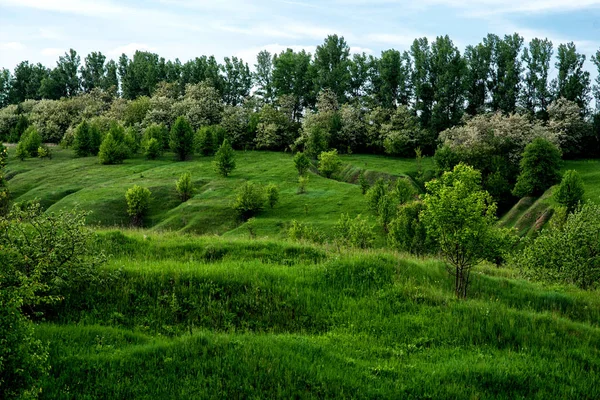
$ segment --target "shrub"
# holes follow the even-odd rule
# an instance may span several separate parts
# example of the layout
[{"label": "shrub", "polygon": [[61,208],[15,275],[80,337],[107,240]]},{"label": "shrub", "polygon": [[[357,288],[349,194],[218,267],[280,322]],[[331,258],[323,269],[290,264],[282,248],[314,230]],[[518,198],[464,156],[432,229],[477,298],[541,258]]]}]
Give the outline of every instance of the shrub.
[{"label": "shrub", "polygon": [[288,238],[292,240],[307,240],[312,241],[318,243],[322,243],[324,239],[317,229],[316,229],[311,225],[299,222],[294,219],[291,223],[290,227],[287,232],[288,234]]},{"label": "shrub", "polygon": [[22,160],[29,157],[37,157],[37,152],[38,148],[42,145],[42,140],[40,135],[37,130],[34,126],[30,126],[30,127],[26,129],[21,138],[18,144],[16,153],[17,157]]},{"label": "shrub", "polygon": [[10,199],[10,197],[5,177],[4,176],[4,168],[6,164],[6,159],[8,156],[7,148],[0,142],[0,216],[4,215],[7,212]]},{"label": "shrub", "polygon": [[162,151],[162,147],[160,143],[157,139],[153,137],[153,138],[149,139],[145,144],[144,154],[147,159],[149,159],[153,160],[157,158],[161,155]]},{"label": "shrub", "polygon": [[194,139],[194,132],[188,120],[184,116],[179,116],[171,128],[170,137],[170,147],[173,152],[175,152],[180,161],[184,161],[189,155],[193,153]]},{"label": "shrub", "polygon": [[526,276],[543,281],[553,283],[570,283],[586,289],[597,287],[600,281],[600,205],[592,204],[585,204],[580,210],[568,215],[562,228],[545,230],[516,256],[514,262],[523,272]]},{"label": "shrub", "polygon": [[26,149],[24,142],[20,141],[17,145],[15,149],[15,153],[16,157],[22,161],[26,158],[30,157]]},{"label": "shrub", "polygon": [[371,246],[375,238],[373,227],[368,224],[368,223],[360,214],[353,219],[350,218],[348,214],[342,214],[340,218],[334,227],[336,238],[341,245],[363,248],[367,248]]},{"label": "shrub", "polygon": [[310,160],[306,154],[301,152],[296,153],[296,154],[293,159],[294,163],[299,175],[301,176],[305,176],[309,169],[311,164]]},{"label": "shrub", "polygon": [[266,197],[265,194],[265,190],[261,185],[251,182],[247,182],[239,188],[236,194],[235,200],[233,204],[233,208],[242,220],[246,220],[254,216],[264,209]]},{"label": "shrub", "polygon": [[203,156],[210,156],[214,155],[218,147],[218,143],[222,143],[224,139],[225,135],[224,129],[218,125],[214,125],[212,126],[203,126],[196,132],[195,143],[197,153]]},{"label": "shrub", "polygon": [[381,199],[385,197],[387,192],[387,186],[383,178],[379,178],[372,187],[368,190],[366,194],[369,207],[377,216],[379,213],[379,206]]},{"label": "shrub", "polygon": [[192,181],[191,177],[191,173],[187,172],[182,174],[176,183],[176,190],[180,197],[182,202],[185,202],[193,196],[194,190]]},{"label": "shrub", "polygon": [[560,181],[560,170],[562,162],[559,148],[548,140],[541,138],[536,138],[529,144],[525,148],[520,165],[520,171],[513,193],[517,196],[522,197],[530,195],[540,195],[549,188]]},{"label": "shrub", "polygon": [[302,176],[301,174],[298,179],[298,186],[297,193],[299,194],[303,194],[307,192],[307,186],[309,182],[309,176],[307,175]]},{"label": "shrub", "polygon": [[324,175],[327,178],[331,178],[334,174],[338,172],[340,168],[342,163],[338,155],[337,148],[327,152],[323,152],[318,156],[319,161],[318,168],[320,173]]},{"label": "shrub", "polygon": [[402,205],[414,200],[415,198],[416,191],[414,187],[408,179],[398,178],[395,183],[395,187],[393,191],[393,194],[396,198],[399,204]]},{"label": "shrub", "polygon": [[222,176],[226,177],[235,169],[236,165],[235,158],[235,154],[232,147],[227,139],[225,139],[216,154],[214,163],[216,171]]},{"label": "shrub", "polygon": [[38,158],[45,158],[50,159],[52,158],[52,154],[51,150],[47,145],[43,144],[43,145],[39,147],[37,152],[38,156]]},{"label": "shrub", "polygon": [[101,143],[101,134],[99,126],[95,123],[88,123],[85,119],[75,128],[73,142],[73,149],[78,157],[94,156],[98,154]]},{"label": "shrub", "polygon": [[158,142],[161,151],[169,148],[169,132],[164,124],[159,124],[153,123],[144,130],[143,136],[143,140],[146,145],[150,140],[154,138]]},{"label": "shrub", "polygon": [[124,143],[128,149],[131,155],[137,154],[140,148],[140,142],[139,135],[133,127],[126,128],[124,139]]},{"label": "shrub", "polygon": [[571,213],[577,208],[579,203],[583,203],[583,199],[585,191],[583,181],[578,172],[574,170],[568,170],[565,174],[559,186],[553,194],[553,197],[555,201],[566,208],[567,213]]},{"label": "shrub", "polygon": [[104,139],[100,147],[99,155],[99,160],[101,164],[117,164],[122,163],[127,156],[128,150],[124,143],[116,141],[113,137],[112,133],[109,132]]},{"label": "shrub", "polygon": [[370,187],[368,180],[366,178],[364,170],[361,170],[361,171],[358,178],[359,185],[361,189],[362,194],[365,195],[369,189]]},{"label": "shrub", "polygon": [[144,216],[148,210],[151,193],[149,189],[135,185],[128,189],[125,195],[127,206],[127,214],[131,217],[132,225],[137,226],[141,226]]},{"label": "shrub", "polygon": [[418,255],[422,255],[428,253],[433,253],[435,248],[435,242],[428,236],[426,228],[421,220],[420,215],[424,208],[423,203],[415,201],[403,205],[399,207],[397,215],[390,224],[388,239],[390,245],[401,251],[403,251]]},{"label": "shrub", "polygon": [[266,194],[268,205],[269,203],[270,208],[274,208],[274,207],[279,201],[279,189],[277,185],[273,184],[270,184],[266,186]]}]

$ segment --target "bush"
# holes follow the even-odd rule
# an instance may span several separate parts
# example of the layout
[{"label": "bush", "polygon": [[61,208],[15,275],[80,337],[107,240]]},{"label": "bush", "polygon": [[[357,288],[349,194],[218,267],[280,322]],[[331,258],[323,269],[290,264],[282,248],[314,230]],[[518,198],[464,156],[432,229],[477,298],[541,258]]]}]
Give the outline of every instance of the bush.
[{"label": "bush", "polygon": [[132,225],[137,226],[141,226],[144,216],[148,210],[151,193],[149,189],[135,185],[126,191],[125,197],[127,204],[127,212],[132,220]]},{"label": "bush", "polygon": [[582,178],[576,170],[568,170],[565,174],[559,186],[553,194],[553,197],[555,201],[566,208],[567,213],[573,212],[578,206],[578,204],[583,203],[585,190]]},{"label": "bush", "polygon": [[398,178],[395,183],[395,187],[393,191],[393,195],[397,200],[400,205],[405,204],[414,200],[415,200],[416,191],[414,187],[408,179]]},{"label": "bush", "polygon": [[523,272],[528,277],[551,283],[557,282],[574,284],[582,288],[589,289],[597,287],[600,281],[600,205],[592,204],[585,204],[580,210],[568,215],[562,228],[552,229],[546,229],[520,253],[515,257],[514,262]]},{"label": "bush", "polygon": [[124,159],[126,159],[128,152],[128,150],[125,144],[121,142],[117,142],[113,137],[112,133],[109,132],[104,139],[100,147],[100,150],[98,155],[101,164],[117,164],[122,163]]},{"label": "bush", "polygon": [[310,160],[307,155],[301,152],[297,152],[293,159],[294,163],[299,175],[302,176],[306,175],[309,169],[311,164]]},{"label": "bush", "polygon": [[513,191],[514,195],[521,197],[532,195],[536,196],[540,195],[553,185],[560,182],[560,169],[562,164],[561,153],[558,147],[546,139],[540,138],[536,138],[529,144],[525,148],[520,165],[520,174],[517,179],[517,182]]},{"label": "bush", "polygon": [[126,128],[124,139],[124,143],[128,149],[130,155],[137,154],[140,148],[140,139],[138,134],[133,127]]},{"label": "bush", "polygon": [[4,215],[7,212],[10,199],[10,197],[6,181],[4,177],[4,168],[6,164],[6,160],[8,156],[7,148],[0,142],[0,216]]},{"label": "bush", "polygon": [[317,243],[323,243],[324,239],[317,229],[315,229],[312,225],[301,223],[296,220],[292,220],[290,227],[287,232],[289,239],[298,241],[301,240],[308,240]]},{"label": "bush", "polygon": [[299,194],[303,194],[307,192],[307,186],[309,182],[309,176],[307,175],[302,176],[301,174],[298,179],[298,186],[297,193]]},{"label": "bush", "polygon": [[251,182],[247,182],[239,188],[236,194],[235,200],[233,204],[233,208],[242,220],[246,220],[254,216],[264,209],[266,197],[265,194],[265,190],[261,185]]},{"label": "bush", "polygon": [[338,155],[337,148],[327,152],[323,152],[318,156],[319,161],[318,168],[320,173],[327,178],[331,178],[334,174],[338,172],[341,167],[342,163]]},{"label": "bush", "polygon": [[162,147],[160,143],[157,139],[153,137],[153,138],[149,139],[145,144],[144,154],[147,159],[153,160],[157,158],[161,155],[162,151]]},{"label": "bush", "polygon": [[279,189],[277,185],[273,184],[269,184],[266,188],[266,194],[268,205],[269,203],[270,208],[274,208],[275,206],[279,201]]},{"label": "bush", "polygon": [[52,158],[52,154],[51,150],[47,145],[43,144],[43,145],[39,147],[37,152],[38,154],[38,158],[42,158],[41,159],[45,158],[50,159]]},{"label": "bush", "polygon": [[420,214],[424,207],[423,203],[416,201],[401,205],[396,216],[390,224],[388,239],[390,245],[401,251],[408,252],[412,254],[421,255],[428,253],[433,253],[435,249],[435,242],[428,236],[426,228],[420,218]]},{"label": "bush", "polygon": [[350,218],[348,214],[342,214],[340,218],[334,227],[336,238],[341,245],[363,248],[371,247],[374,241],[375,237],[373,230],[373,228],[360,214],[353,219]]},{"label": "bush", "polygon": [[180,197],[182,202],[185,202],[193,196],[194,190],[192,181],[191,177],[191,173],[187,172],[182,174],[176,183],[176,190]]},{"label": "bush", "polygon": [[361,171],[358,178],[359,185],[361,189],[361,193],[364,195],[366,194],[370,187],[368,180],[366,178],[364,170],[361,170]]},{"label": "bush", "polygon": [[379,206],[381,199],[385,197],[387,192],[387,185],[383,179],[384,178],[379,178],[372,187],[368,190],[366,194],[369,207],[376,215],[379,215]]},{"label": "bush", "polygon": [[214,155],[218,147],[218,143],[222,143],[224,139],[225,135],[224,129],[218,125],[211,126],[204,126],[199,129],[196,133],[195,144],[197,153],[203,156],[210,156]]},{"label": "bush", "polygon": [[144,131],[143,136],[143,140],[145,144],[145,147],[147,147],[147,143],[154,138],[158,142],[161,151],[169,148],[169,132],[164,124],[158,124],[154,123],[147,127]]},{"label": "bush", "polygon": [[216,154],[214,163],[216,171],[222,176],[226,177],[235,169],[236,165],[235,158],[235,154],[232,147],[227,139],[225,139]]},{"label": "bush", "polygon": [[171,128],[170,137],[170,147],[173,152],[175,152],[180,161],[184,161],[189,155],[193,153],[194,141],[194,132],[188,120],[184,116],[179,116]]},{"label": "bush", "polygon": [[101,143],[101,134],[98,125],[94,123],[90,124],[85,120],[84,120],[75,128],[73,142],[73,149],[78,157],[94,156],[98,154]]},{"label": "bush", "polygon": [[23,134],[18,144],[17,149],[17,156],[22,160],[29,157],[37,157],[37,152],[38,148],[42,145],[42,139],[38,131],[34,126],[30,126]]}]

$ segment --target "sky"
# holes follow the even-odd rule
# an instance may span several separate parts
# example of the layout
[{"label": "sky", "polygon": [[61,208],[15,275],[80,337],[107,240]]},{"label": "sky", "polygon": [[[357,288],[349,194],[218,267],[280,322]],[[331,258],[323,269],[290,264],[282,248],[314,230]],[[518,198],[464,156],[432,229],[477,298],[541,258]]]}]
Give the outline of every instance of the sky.
[{"label": "sky", "polygon": [[551,39],[556,49],[559,43],[574,42],[579,51],[587,55],[586,68],[593,72],[595,68],[588,58],[600,48],[600,0],[427,0],[409,1],[387,0],[221,0],[0,0],[0,68],[12,68],[23,59],[54,67],[59,56],[72,47],[84,58],[90,51],[99,51],[116,60],[123,53],[131,56],[136,49],[155,52],[167,59],[179,58],[183,62],[200,55],[215,55],[219,61],[228,56],[238,56],[253,66],[257,54],[262,48],[276,54],[289,47],[295,50],[305,49],[311,52],[331,33],[344,36],[352,51],[376,55],[387,49],[407,50],[415,38],[424,36],[434,40],[436,36],[448,34],[462,53],[466,45],[479,43],[488,32],[502,35],[517,32],[528,42],[535,37]]}]

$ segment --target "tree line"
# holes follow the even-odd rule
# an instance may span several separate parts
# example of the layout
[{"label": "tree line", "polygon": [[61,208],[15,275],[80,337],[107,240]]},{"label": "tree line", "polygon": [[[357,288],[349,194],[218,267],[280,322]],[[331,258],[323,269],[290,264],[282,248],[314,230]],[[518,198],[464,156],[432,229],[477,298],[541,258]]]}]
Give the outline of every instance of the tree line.
[{"label": "tree line", "polygon": [[[11,70],[3,69],[0,74],[0,105],[17,104],[29,99],[58,99],[92,91],[96,88],[117,93],[121,98],[132,100],[142,96],[152,96],[162,82],[174,83],[180,95],[184,93],[186,85],[207,82],[218,91],[225,104],[237,106],[252,95],[265,104],[272,104],[292,96],[294,116],[299,119],[306,108],[315,109],[318,92],[326,88],[332,90],[340,104],[357,102],[373,107],[391,108],[403,104],[418,114],[421,127],[439,132],[458,123],[463,114],[474,115],[479,113],[500,111],[507,114],[521,111],[541,119],[547,119],[547,108],[553,99],[564,98],[577,104],[585,116],[591,109],[591,99],[600,97],[599,80],[592,86],[589,72],[584,69],[585,55],[578,52],[574,43],[559,44],[555,51],[552,41],[537,38],[526,44],[521,36],[516,33],[502,37],[489,33],[479,44],[467,46],[462,54],[447,35],[437,37],[432,43],[426,38],[416,38],[409,50],[403,52],[393,49],[383,51],[379,57],[363,54],[350,54],[350,48],[342,36],[330,35],[317,47],[314,55],[303,50],[298,52],[289,49],[274,55],[261,50],[252,73],[247,63],[236,57],[226,57],[221,64],[212,56],[201,56],[183,63],[178,59],[171,61],[150,52],[136,51],[131,59],[123,53],[117,61],[108,59],[102,52],[91,52],[83,60],[73,48],[59,58],[54,69],[24,61]],[[589,59],[600,69],[600,50]],[[550,72],[553,65],[556,69],[556,79],[550,80]]]}]

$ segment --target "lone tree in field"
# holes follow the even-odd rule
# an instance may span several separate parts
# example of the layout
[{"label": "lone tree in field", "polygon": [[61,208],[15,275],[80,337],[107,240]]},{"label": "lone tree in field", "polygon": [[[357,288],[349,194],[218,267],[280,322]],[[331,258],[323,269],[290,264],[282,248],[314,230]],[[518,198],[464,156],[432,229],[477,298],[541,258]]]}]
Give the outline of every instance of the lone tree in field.
[{"label": "lone tree in field", "polygon": [[194,193],[194,189],[192,181],[190,172],[186,172],[180,176],[176,183],[176,190],[179,195],[182,202],[185,202],[192,197]]},{"label": "lone tree in field", "polygon": [[235,158],[235,154],[231,145],[227,139],[225,139],[216,154],[214,163],[216,171],[223,176],[226,177],[235,169],[236,165]]},{"label": "lone tree in field", "polygon": [[334,174],[338,172],[341,167],[342,163],[338,155],[337,149],[333,149],[333,150],[321,153],[318,157],[319,161],[318,166],[319,172],[327,178],[331,178]]},{"label": "lone tree in field", "polygon": [[442,254],[449,265],[448,270],[455,278],[455,295],[460,298],[466,298],[471,269],[477,264],[487,258],[498,244],[494,224],[495,220],[496,206],[491,196],[481,188],[481,176],[480,172],[462,163],[454,167],[453,171],[444,173],[441,178],[426,183],[427,193],[423,198],[424,209],[420,215],[429,235],[438,242]]},{"label": "lone tree in field", "polygon": [[149,189],[135,185],[127,190],[125,197],[126,197],[127,207],[127,212],[132,220],[132,225],[139,226],[142,224],[144,216],[148,209],[151,193]]},{"label": "lone tree in field", "polygon": [[522,159],[520,163],[520,174],[512,194],[521,197],[532,195],[537,196],[542,194],[553,185],[559,182],[561,178],[560,173],[562,162],[560,149],[555,145],[546,139],[538,137],[525,147]]},{"label": "lone tree in field", "polygon": [[293,161],[298,172],[299,176],[304,176],[308,171],[310,167],[311,163],[309,158],[305,153],[299,152],[294,156],[294,157]]},{"label": "lone tree in field", "polygon": [[177,156],[180,161],[184,161],[188,155],[193,154],[194,144],[194,132],[192,127],[186,118],[180,115],[176,120],[171,129],[170,136],[170,148]]},{"label": "lone tree in field", "polygon": [[567,213],[572,213],[578,206],[578,204],[583,203],[585,191],[583,181],[578,172],[574,170],[568,170],[565,174],[559,186],[553,194],[554,200],[562,206],[566,207]]}]

